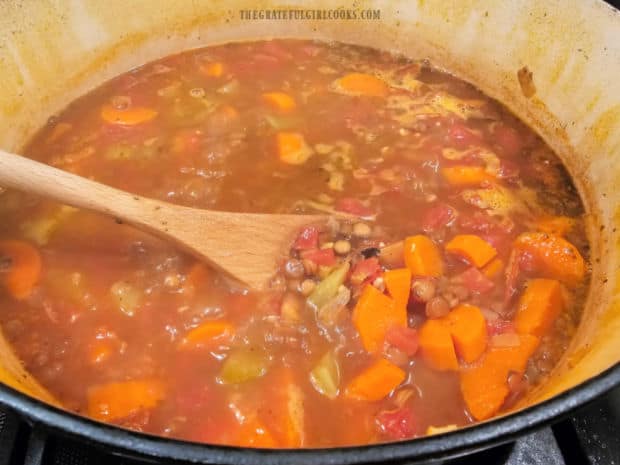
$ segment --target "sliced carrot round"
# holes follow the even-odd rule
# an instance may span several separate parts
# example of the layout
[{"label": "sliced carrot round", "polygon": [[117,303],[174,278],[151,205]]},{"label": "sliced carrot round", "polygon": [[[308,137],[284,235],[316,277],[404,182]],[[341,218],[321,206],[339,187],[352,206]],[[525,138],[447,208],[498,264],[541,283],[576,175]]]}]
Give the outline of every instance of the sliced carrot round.
[{"label": "sliced carrot round", "polygon": [[228,340],[234,335],[235,329],[233,325],[224,321],[215,320],[205,322],[193,329],[182,339],[179,345],[179,348],[184,349],[194,349],[208,346],[218,342],[222,342]]},{"label": "sliced carrot round", "polygon": [[446,322],[433,319],[429,319],[423,324],[418,333],[419,339],[419,349],[424,360],[428,365],[435,369],[444,371],[449,370],[457,370],[459,366],[450,329]]},{"label": "sliced carrot round", "polygon": [[335,81],[335,89],[341,92],[353,95],[382,97],[386,96],[388,92],[388,86],[383,80],[373,75],[362,73],[350,73]]},{"label": "sliced carrot round", "polygon": [[575,286],[583,280],[586,272],[586,263],[577,248],[565,239],[558,235],[541,232],[526,232],[518,236],[514,244],[515,248],[528,252],[534,259],[534,264],[537,269],[549,277],[557,279],[571,286]]},{"label": "sliced carrot round", "polygon": [[145,107],[131,107],[124,109],[119,109],[110,104],[102,106],[101,113],[102,119],[108,123],[113,124],[129,126],[136,125],[150,121],[158,115],[157,111],[153,109]]},{"label": "sliced carrot round", "polygon": [[22,300],[28,297],[39,280],[41,274],[42,264],[40,255],[36,248],[24,241],[12,240],[0,241],[0,258],[7,260],[8,270],[0,274],[0,281],[12,297],[18,300]]},{"label": "sliced carrot round", "polygon": [[439,249],[431,239],[423,235],[417,235],[406,238],[404,245],[404,258],[406,266],[410,269],[413,276],[420,276],[439,277],[443,272],[443,261]]},{"label": "sliced carrot round", "polygon": [[490,244],[478,236],[469,234],[457,235],[446,244],[445,248],[446,252],[456,254],[464,257],[470,263],[479,268],[481,268],[492,260],[497,254],[496,249]]},{"label": "sliced carrot round", "polygon": [[558,315],[560,314],[564,306],[561,284],[557,280],[545,279],[533,279],[528,282],[525,290],[521,296],[518,304],[514,322],[517,332],[529,334],[541,337],[550,329]]},{"label": "sliced carrot round", "polygon": [[529,359],[539,345],[539,341],[537,337],[526,334],[517,335],[518,344],[512,347],[500,348],[492,348],[474,365],[464,368],[460,373],[460,385],[463,398],[468,409],[474,418],[481,421],[491,417],[498,412],[510,392],[507,381],[508,376],[510,372],[523,373]]},{"label": "sliced carrot round", "polygon": [[477,360],[484,352],[487,346],[487,342],[488,338],[487,333],[486,321],[482,312],[478,307],[466,304],[462,304],[453,309],[445,318],[450,330],[456,351],[460,358],[467,363],[471,363]]},{"label": "sliced carrot round", "polygon": [[389,393],[404,381],[406,374],[401,368],[382,358],[377,360],[358,375],[349,383],[345,390],[345,396],[350,399],[372,401],[380,400],[387,396]]},{"label": "sliced carrot round", "polygon": [[289,95],[285,93],[281,92],[271,92],[269,93],[263,93],[262,97],[265,102],[274,108],[282,112],[289,112],[295,109],[296,103],[294,99]]},{"label": "sliced carrot round", "polygon": [[220,62],[211,62],[213,63],[208,63],[200,66],[200,71],[207,76],[212,77],[219,77],[223,75],[224,69],[224,65]]},{"label": "sliced carrot round", "polygon": [[166,389],[164,385],[161,381],[154,379],[143,379],[130,381],[114,382],[94,386],[89,389],[87,393],[88,407],[88,415],[98,420],[111,421],[121,419],[141,410],[153,408],[164,398]]},{"label": "sliced carrot round", "polygon": [[486,171],[484,167],[476,166],[453,166],[442,168],[440,172],[442,176],[450,185],[459,187],[470,186],[478,186],[483,182],[493,180],[493,177]]},{"label": "sliced carrot round", "polygon": [[312,151],[306,143],[302,134],[295,132],[281,132],[277,134],[277,149],[280,160],[288,164],[297,165],[304,164],[309,159],[312,154]]}]

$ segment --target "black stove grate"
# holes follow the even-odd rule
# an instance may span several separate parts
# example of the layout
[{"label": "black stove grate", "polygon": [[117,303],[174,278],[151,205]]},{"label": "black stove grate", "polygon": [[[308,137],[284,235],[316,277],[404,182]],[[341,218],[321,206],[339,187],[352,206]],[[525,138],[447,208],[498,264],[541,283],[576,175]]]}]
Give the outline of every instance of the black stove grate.
[{"label": "black stove grate", "polygon": [[[523,436],[514,442],[450,461],[454,465],[620,465],[620,387],[554,425]],[[151,462],[117,456],[95,446],[48,433],[41,427],[32,427],[10,412],[0,410],[0,465],[145,465]]]}]

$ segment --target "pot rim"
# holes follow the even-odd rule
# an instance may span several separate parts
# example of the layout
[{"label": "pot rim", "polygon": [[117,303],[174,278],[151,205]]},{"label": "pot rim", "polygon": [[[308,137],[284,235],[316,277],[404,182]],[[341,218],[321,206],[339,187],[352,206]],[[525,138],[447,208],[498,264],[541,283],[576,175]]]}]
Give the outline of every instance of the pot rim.
[{"label": "pot rim", "polygon": [[534,429],[544,426],[612,389],[620,384],[620,362],[578,385],[549,399],[519,411],[495,419],[440,435],[424,437],[406,441],[360,446],[314,449],[257,449],[203,444],[156,436],[124,429],[92,420],[50,405],[0,383],[0,403],[33,423],[34,428],[43,427],[49,431],[78,439],[100,448],[104,446],[111,447],[108,453],[158,460],[184,461],[198,463],[254,465],[282,465],[353,464],[404,459],[426,459],[449,458],[504,443]]}]

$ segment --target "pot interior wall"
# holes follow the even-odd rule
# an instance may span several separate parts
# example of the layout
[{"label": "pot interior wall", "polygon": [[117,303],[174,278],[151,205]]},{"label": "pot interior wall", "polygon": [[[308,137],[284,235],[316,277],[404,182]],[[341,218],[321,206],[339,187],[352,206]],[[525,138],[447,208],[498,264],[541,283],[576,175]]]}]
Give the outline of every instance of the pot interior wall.
[{"label": "pot interior wall", "polygon": [[[0,26],[0,147],[16,151],[45,120],[72,100],[107,79],[150,60],[188,48],[229,41],[279,36],[338,40],[397,51],[416,58],[429,57],[432,62],[477,85],[488,94],[507,104],[514,112],[537,130],[562,157],[582,194],[588,211],[593,263],[592,286],[583,320],[568,352],[548,382],[527,401],[534,402],[564,391],[615,364],[620,360],[620,326],[619,235],[614,226],[620,216],[620,163],[620,43],[620,14],[598,0],[521,0],[512,2],[472,0],[360,1],[357,7],[380,10],[381,20],[321,21],[245,21],[240,18],[239,10],[263,8],[331,8],[331,2],[319,0],[310,3],[293,0],[286,2],[216,1],[170,2],[162,0],[105,1],[90,0],[63,2],[44,0],[28,2],[6,0]],[[0,333],[0,381],[52,403],[52,397],[24,372]],[[517,76],[520,69],[522,77],[531,72],[534,90]]]}]

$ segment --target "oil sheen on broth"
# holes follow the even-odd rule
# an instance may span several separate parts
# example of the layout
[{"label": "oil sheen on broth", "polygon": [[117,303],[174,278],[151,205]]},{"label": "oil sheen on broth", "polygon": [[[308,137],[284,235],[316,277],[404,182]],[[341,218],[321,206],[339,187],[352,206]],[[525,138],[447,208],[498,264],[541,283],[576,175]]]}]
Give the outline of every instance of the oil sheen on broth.
[{"label": "oil sheen on broth", "polygon": [[333,214],[327,224],[307,226],[297,237],[268,291],[256,294],[229,288],[216,273],[161,241],[108,218],[9,190],[0,193],[0,323],[24,365],[72,411],[131,429],[188,440],[253,447],[324,447],[410,439],[485,420],[505,410],[545,377],[563,353],[578,322],[588,282],[588,244],[584,233],[582,204],[564,168],[546,144],[500,105],[469,85],[422,62],[370,49],[336,43],[278,40],[221,45],[190,51],[147,64],[109,81],[53,117],[25,148],[27,155],[54,166],[138,194],[193,207],[249,212]]}]

